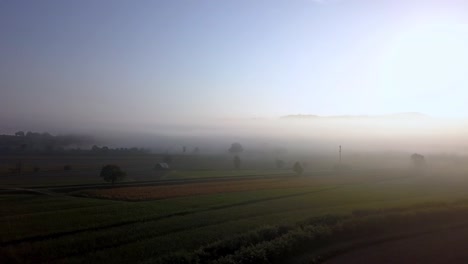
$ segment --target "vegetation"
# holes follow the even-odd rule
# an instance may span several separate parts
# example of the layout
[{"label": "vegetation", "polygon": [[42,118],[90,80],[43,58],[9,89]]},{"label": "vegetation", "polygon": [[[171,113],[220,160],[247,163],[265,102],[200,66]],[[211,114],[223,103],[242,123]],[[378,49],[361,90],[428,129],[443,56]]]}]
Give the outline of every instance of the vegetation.
[{"label": "vegetation", "polygon": [[172,185],[149,186],[127,187],[84,190],[73,193],[78,196],[130,201],[143,201],[188,196],[214,194],[260,190],[294,188],[317,186],[321,184],[316,181],[305,179],[275,177],[270,179],[242,179],[244,180],[233,179],[229,181],[213,181],[201,183],[192,183]]},{"label": "vegetation", "polygon": [[[154,162],[160,160],[164,155],[155,156],[115,158],[100,156],[90,158],[58,157],[53,159],[35,158],[21,158],[23,170],[21,175],[6,175],[2,177],[0,196],[0,263],[51,262],[96,263],[108,262],[117,263],[195,263],[273,263],[271,255],[279,261],[310,253],[310,260],[334,254],[332,249],[357,239],[386,235],[384,229],[374,228],[382,223],[392,234],[413,232],[425,226],[413,224],[406,231],[403,224],[391,226],[399,221],[377,220],[386,217],[408,217],[416,211],[442,209],[453,215],[444,219],[441,214],[425,215],[445,225],[462,219],[468,185],[466,177],[448,177],[446,172],[436,176],[414,177],[414,170],[354,170],[338,174],[331,171],[304,171],[302,177],[290,177],[290,170],[275,169],[271,157],[265,160],[270,169],[254,169],[250,160],[242,170],[232,170],[232,159],[200,156],[195,159],[187,155],[173,155],[174,163],[179,167],[211,166],[225,169],[175,169],[154,184]],[[114,186],[100,183],[97,175],[102,168],[99,164],[118,164],[122,171],[130,172],[128,181]],[[19,157],[9,157],[5,163],[7,168],[17,163]],[[135,181],[134,175],[143,175],[147,169],[148,175],[144,182]],[[410,206],[433,201],[450,202],[416,207]],[[64,164],[69,164],[74,170],[64,172]],[[32,174],[33,166],[41,166],[41,171]],[[439,227],[433,222],[428,228]],[[351,229],[355,225],[362,229]],[[407,165],[408,156],[403,158]],[[460,201],[457,205],[450,201]]]},{"label": "vegetation", "polygon": [[85,144],[87,144],[92,141],[92,138],[72,135],[59,135],[55,136],[45,132],[46,133],[27,132],[19,131],[12,135],[0,135],[0,154],[29,154],[34,153],[38,154],[57,153],[65,152],[68,147]]},{"label": "vegetation", "polygon": [[120,167],[116,165],[105,165],[101,170],[100,175],[105,181],[110,182],[113,184],[118,181],[121,181],[126,175],[126,173],[120,169]]},{"label": "vegetation", "polygon": [[90,149],[81,149],[82,146],[87,146],[95,140],[89,136],[67,135],[52,135],[46,132],[42,133],[17,131],[14,135],[0,135],[0,154],[7,155],[30,155],[34,154],[39,155],[52,155],[57,154],[80,155],[149,155],[149,150],[141,148],[117,148],[113,149],[105,146],[101,147],[95,145]]},{"label": "vegetation", "polygon": [[229,153],[237,155],[244,151],[244,149],[241,144],[236,142],[237,143],[232,143],[229,149],[228,148]]},{"label": "vegetation", "polygon": [[302,166],[299,162],[296,162],[293,167],[294,172],[298,175],[300,176],[300,174],[301,176],[304,170]]},{"label": "vegetation", "polygon": [[468,207],[464,206],[440,204],[424,205],[406,208],[393,208],[385,210],[372,210],[364,212],[358,212],[351,215],[327,215],[306,220],[291,226],[283,225],[265,227],[240,235],[217,241],[192,252],[173,254],[162,259],[160,263],[190,263],[194,264],[207,263],[228,264],[283,263],[302,253],[307,252],[312,263],[319,263],[339,252],[346,249],[346,247],[325,250],[333,244],[343,244],[347,241],[351,242],[357,239],[365,239],[364,242],[371,243],[377,240],[382,241],[398,238],[404,234],[417,235],[421,233],[433,232],[451,226],[456,226],[464,222],[468,214]]},{"label": "vegetation", "polygon": [[411,155],[411,159],[412,163],[415,168],[423,168],[426,164],[425,157],[423,155],[416,153],[415,153]]},{"label": "vegetation", "polygon": [[239,170],[241,166],[241,161],[239,157],[240,156],[235,155],[237,156],[234,156],[233,162],[234,166],[235,169]]}]

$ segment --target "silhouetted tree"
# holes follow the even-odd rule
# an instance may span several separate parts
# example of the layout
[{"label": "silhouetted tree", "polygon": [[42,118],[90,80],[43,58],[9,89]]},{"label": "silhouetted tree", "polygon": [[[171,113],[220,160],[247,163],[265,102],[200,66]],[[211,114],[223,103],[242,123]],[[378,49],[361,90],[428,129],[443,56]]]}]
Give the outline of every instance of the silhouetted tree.
[{"label": "silhouetted tree", "polygon": [[91,149],[91,151],[95,152],[99,152],[101,150],[97,145],[93,145]]},{"label": "silhouetted tree", "polygon": [[113,184],[116,182],[121,180],[125,178],[126,174],[125,172],[121,170],[119,166],[110,164],[102,167],[100,174],[100,175],[105,181],[110,182]]},{"label": "silhouetted tree", "polygon": [[200,150],[198,147],[195,147],[193,151],[194,154],[199,154]]},{"label": "silhouetted tree", "polygon": [[66,165],[63,167],[64,171],[70,171],[72,169],[71,165]]},{"label": "silhouetted tree", "polygon": [[236,169],[240,169],[241,164],[241,160],[240,160],[239,156],[236,155],[233,160],[235,170]]},{"label": "silhouetted tree", "polygon": [[54,136],[46,132],[44,133],[27,132],[26,135],[23,131],[19,131],[12,135],[0,135],[0,152],[5,153],[41,153],[39,154],[57,152],[62,153],[67,151],[71,151],[71,148],[64,148],[74,144],[79,144],[88,142],[88,138],[84,137],[68,135],[64,136]]},{"label": "silhouetted tree", "polygon": [[417,168],[421,168],[425,166],[426,162],[425,161],[425,157],[423,155],[416,153],[415,153],[411,155],[411,160],[413,164],[413,166]]},{"label": "silhouetted tree", "polygon": [[296,162],[293,167],[294,172],[298,175],[302,175],[303,171],[303,168],[299,162]]},{"label": "silhouetted tree", "polygon": [[236,142],[237,143],[232,143],[231,146],[228,150],[231,154],[236,154],[236,155],[240,154],[244,150],[241,144]]},{"label": "silhouetted tree", "polygon": [[100,151],[101,153],[105,154],[109,153],[109,149],[110,151],[109,147],[105,146],[103,146]]},{"label": "silhouetted tree", "polygon": [[39,137],[42,135],[39,133],[28,131],[25,136],[30,137]]}]

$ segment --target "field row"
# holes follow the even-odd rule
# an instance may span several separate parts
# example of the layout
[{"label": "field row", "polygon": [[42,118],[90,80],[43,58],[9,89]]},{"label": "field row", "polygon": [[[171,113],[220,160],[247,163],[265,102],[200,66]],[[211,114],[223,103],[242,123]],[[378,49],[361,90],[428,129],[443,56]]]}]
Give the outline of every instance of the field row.
[{"label": "field row", "polygon": [[[447,183],[418,178],[386,177],[368,175],[364,176],[305,179],[293,179],[283,182],[286,188],[280,188],[275,181],[265,180],[264,184],[274,188],[267,189],[208,194],[151,201],[131,202],[106,200],[61,196],[0,196],[2,215],[0,219],[0,235],[3,244],[0,254],[7,262],[25,262],[33,258],[39,262],[54,259],[89,263],[108,262],[118,263],[139,262],[158,258],[178,250],[194,250],[202,245],[255,229],[265,225],[292,224],[307,218],[331,213],[338,214],[345,214],[357,209],[392,207],[437,200],[458,199],[466,197],[467,182]],[[261,185],[257,180],[253,180],[257,185]],[[305,181],[310,181],[309,185],[305,185]]]}]

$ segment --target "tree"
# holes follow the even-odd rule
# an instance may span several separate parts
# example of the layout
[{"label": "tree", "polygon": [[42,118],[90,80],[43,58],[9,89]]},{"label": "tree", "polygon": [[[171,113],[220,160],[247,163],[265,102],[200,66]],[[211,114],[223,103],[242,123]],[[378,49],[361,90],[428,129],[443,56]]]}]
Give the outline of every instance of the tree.
[{"label": "tree", "polygon": [[425,157],[423,155],[416,153],[415,153],[411,155],[411,160],[415,168],[420,168],[424,167],[426,163],[425,161]]},{"label": "tree", "polygon": [[239,170],[241,165],[241,161],[239,157],[239,156],[236,155],[233,160],[234,166],[234,168],[238,170],[238,168]]},{"label": "tree", "polygon": [[240,154],[244,150],[241,144],[236,142],[237,143],[232,143],[231,146],[228,150],[231,154],[236,154],[236,155]]},{"label": "tree", "polygon": [[99,146],[95,145],[93,145],[91,149],[92,152],[99,152],[101,150]]},{"label": "tree", "polygon": [[30,137],[40,137],[41,135],[40,133],[28,131],[25,136]]},{"label": "tree", "polygon": [[126,174],[125,172],[121,170],[119,166],[108,164],[110,165],[105,165],[101,170],[100,175],[105,181],[110,182],[113,184],[117,181],[119,181],[125,178]]},{"label": "tree", "polygon": [[199,154],[200,150],[199,147],[195,147],[193,151],[194,154]]},{"label": "tree", "polygon": [[25,136],[25,133],[23,131],[19,131],[15,133],[15,136]]},{"label": "tree", "polygon": [[300,174],[301,176],[303,172],[303,168],[299,162],[296,162],[293,167],[293,169],[296,174],[300,176]]}]

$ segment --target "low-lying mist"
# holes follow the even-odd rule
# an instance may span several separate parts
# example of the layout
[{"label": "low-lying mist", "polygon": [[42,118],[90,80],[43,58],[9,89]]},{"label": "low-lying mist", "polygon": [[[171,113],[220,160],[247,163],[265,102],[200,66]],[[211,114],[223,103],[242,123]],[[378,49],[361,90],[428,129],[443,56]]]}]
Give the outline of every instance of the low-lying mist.
[{"label": "low-lying mist", "polygon": [[468,148],[467,134],[468,128],[464,120],[452,120],[432,118],[418,113],[406,113],[384,116],[332,116],[324,117],[308,115],[295,115],[276,118],[197,120],[175,120],[154,125],[122,124],[103,124],[94,126],[76,125],[72,128],[59,125],[35,128],[55,134],[80,134],[92,137],[80,146],[72,145],[84,149],[89,149],[94,145],[116,148],[145,148],[153,153],[174,154],[226,155],[229,160],[228,149],[232,143],[237,142],[241,144],[244,150],[241,154],[243,158],[262,159],[269,164],[273,159],[297,160],[312,164],[316,167],[328,168],[338,161],[338,147],[342,146],[343,162],[360,167],[371,167],[402,168],[410,166],[409,154],[419,153],[425,156],[431,166],[446,169],[456,167],[462,169]]},{"label": "low-lying mist", "polygon": [[291,153],[328,154],[335,153],[340,144],[348,152],[419,152],[429,154],[441,153],[448,154],[466,154],[468,149],[466,138],[468,127],[463,120],[449,120],[432,118],[418,114],[398,114],[378,117],[366,116],[341,116],[337,117],[297,116],[291,116],[275,119],[228,119],[209,121],[189,121],[182,123],[177,122],[162,124],[153,127],[125,126],[110,131],[102,129],[95,133],[96,141],[113,147],[132,146],[150,148],[157,152],[177,152],[184,146],[191,148],[197,147],[206,152],[213,153],[226,152],[229,145],[234,142],[239,142],[244,146],[245,152],[272,151],[276,149],[286,149]]}]

